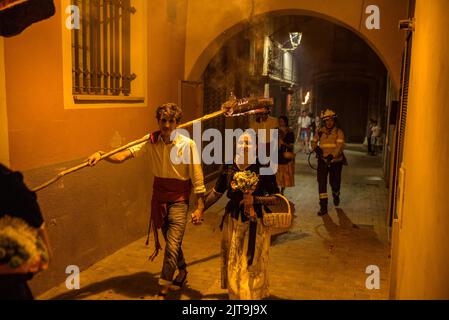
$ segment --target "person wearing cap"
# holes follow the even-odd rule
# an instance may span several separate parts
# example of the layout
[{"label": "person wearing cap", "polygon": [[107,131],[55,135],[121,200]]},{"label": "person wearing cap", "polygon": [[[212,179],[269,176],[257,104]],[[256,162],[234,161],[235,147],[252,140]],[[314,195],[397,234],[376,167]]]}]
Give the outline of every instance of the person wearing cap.
[{"label": "person wearing cap", "polygon": [[329,109],[328,109],[321,113],[321,118],[324,122],[326,124],[318,130],[312,140],[312,147],[316,154],[318,159],[318,163],[317,178],[319,186],[320,212],[319,210],[318,215],[322,216],[328,213],[328,195],[327,191],[328,175],[329,177],[329,182],[332,188],[333,200],[335,206],[339,206],[340,202],[340,193],[342,169],[346,159],[343,152],[345,145],[345,138],[343,130],[338,127],[336,122],[337,116],[335,112]]}]

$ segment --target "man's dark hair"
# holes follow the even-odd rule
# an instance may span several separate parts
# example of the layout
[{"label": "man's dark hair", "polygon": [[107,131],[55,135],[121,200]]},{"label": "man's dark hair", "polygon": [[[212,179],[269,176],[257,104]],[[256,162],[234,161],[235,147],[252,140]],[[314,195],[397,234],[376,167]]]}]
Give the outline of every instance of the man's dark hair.
[{"label": "man's dark hair", "polygon": [[175,118],[178,123],[179,123],[182,117],[182,110],[177,104],[173,103],[167,103],[158,107],[156,111],[156,116],[157,120],[159,120],[164,116],[170,118]]}]

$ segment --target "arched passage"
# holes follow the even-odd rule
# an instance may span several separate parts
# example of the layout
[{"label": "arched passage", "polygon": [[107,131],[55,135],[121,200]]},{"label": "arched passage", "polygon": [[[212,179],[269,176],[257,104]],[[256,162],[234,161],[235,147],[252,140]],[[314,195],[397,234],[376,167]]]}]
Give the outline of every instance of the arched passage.
[{"label": "arched passage", "polygon": [[[382,124],[386,124],[387,112],[385,107],[387,70],[383,61],[367,42],[354,32],[339,24],[309,15],[270,15],[252,21],[251,28],[244,27],[241,31],[225,41],[217,53],[208,64],[201,78],[205,87],[203,112],[208,113],[214,111],[232,91],[238,96],[259,95],[269,94],[274,100],[273,116],[288,115],[293,124],[304,109],[316,115],[325,107],[331,107],[339,114],[349,142],[362,143],[365,138],[368,119],[378,119]],[[284,42],[288,37],[289,32],[297,32],[303,33],[301,45],[289,54],[292,60],[282,58],[282,50],[277,49],[270,44]],[[301,104],[307,92],[311,95],[308,105]],[[284,69],[283,65],[290,60],[290,67]]]},{"label": "arched passage", "polygon": [[[387,197],[382,178],[381,159],[365,154],[364,150],[356,145],[362,142],[366,132],[365,127],[369,111],[368,105],[385,109],[385,89],[379,84],[379,74],[368,75],[366,71],[360,73],[352,72],[338,73],[335,69],[325,73],[318,73],[313,77],[315,86],[323,93],[314,95],[320,98],[319,107],[328,106],[336,108],[342,120],[341,124],[347,134],[349,142],[355,142],[347,152],[351,169],[345,171],[344,181],[345,185],[342,195],[345,204],[323,220],[322,230],[311,229],[309,234],[318,236],[303,246],[305,251],[316,246],[322,248],[322,234],[326,245],[333,244],[341,240],[342,230],[347,227],[359,230],[358,224],[370,227],[360,232],[347,232],[355,238],[344,240],[336,245],[350,251],[371,252],[379,252],[380,256],[370,255],[369,259],[377,259],[382,270],[388,270],[389,266],[387,259],[382,258],[387,252],[385,225]],[[189,80],[200,80],[202,75],[206,89],[216,89],[217,85],[231,67],[215,77],[208,76],[210,70],[221,63],[214,64],[214,60],[231,61],[225,57],[241,59],[239,47],[248,47],[243,40],[247,37],[238,35],[247,33],[248,22],[243,20],[229,28],[210,43],[193,66],[189,76]],[[300,209],[303,220],[297,224],[297,230],[306,225],[318,224],[315,210],[319,196],[316,191],[316,177],[307,164],[307,158],[302,154],[297,154],[297,168],[298,185],[287,194]],[[276,15],[283,19],[290,17],[312,17],[316,20],[325,20],[330,24],[339,25],[346,33],[350,33],[372,53],[383,67],[383,80],[387,79],[385,69],[392,73],[394,68],[388,64],[388,60],[369,38],[348,24],[329,16],[302,10],[285,10],[253,17],[255,24],[268,15]],[[226,97],[229,92],[216,90],[217,94],[211,95],[206,91],[204,102],[206,107],[215,108],[221,104],[215,102],[221,97]],[[313,262],[313,254],[303,258],[302,262],[316,263],[316,270],[310,270],[310,274],[327,268],[327,263]],[[358,270],[357,263],[351,261],[342,255],[340,259],[351,266],[343,271],[352,275],[357,274],[349,269]],[[343,93],[332,99],[327,98],[339,91]],[[275,97],[280,94],[269,89],[270,96]],[[314,276],[302,283],[314,283]],[[298,241],[295,246],[300,245],[306,242]],[[318,38],[323,43],[327,41],[323,38]],[[222,51],[231,53],[223,56]],[[230,85],[231,90],[239,87]],[[204,113],[212,111],[205,108]],[[343,100],[342,106],[336,106]],[[324,273],[333,273],[330,269]],[[337,267],[338,262],[330,268]],[[340,279],[342,273],[335,277]],[[233,67],[240,64],[234,62]],[[214,77],[220,79],[213,82]],[[273,108],[277,111],[282,108]],[[296,268],[301,269],[297,263]],[[285,109],[280,112],[285,114]],[[371,99],[375,95],[377,99]],[[386,289],[382,294],[386,294]]]},{"label": "arched passage", "polygon": [[[212,2],[205,3],[197,0],[189,3],[186,36],[185,78],[192,81],[199,80],[211,58],[218,52],[224,42],[239,32],[243,30],[249,21],[255,19],[260,20],[265,14],[288,15],[308,15],[318,17],[339,24],[354,32],[366,41],[371,48],[376,52],[385,65],[397,89],[399,85],[400,77],[403,37],[398,28],[398,22],[404,15],[407,5],[407,0],[394,1],[380,0],[373,2],[368,2],[360,0],[328,1],[290,1],[286,0],[249,2],[232,0],[224,7]],[[381,30],[368,30],[365,26],[365,20],[368,16],[365,10],[368,5],[376,5],[380,8]],[[207,17],[206,22],[203,17]]]}]

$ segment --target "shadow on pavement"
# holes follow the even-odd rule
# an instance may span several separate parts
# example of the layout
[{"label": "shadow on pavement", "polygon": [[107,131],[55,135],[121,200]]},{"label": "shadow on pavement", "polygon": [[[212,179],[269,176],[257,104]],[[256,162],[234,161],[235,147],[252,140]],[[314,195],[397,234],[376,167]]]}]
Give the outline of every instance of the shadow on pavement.
[{"label": "shadow on pavement", "polygon": [[[158,291],[158,274],[154,274],[146,272],[140,272],[133,274],[124,276],[120,276],[107,279],[94,283],[75,291],[71,291],[52,298],[51,300],[80,300],[95,296],[95,298],[103,300],[108,297],[96,297],[103,292],[107,296],[108,293],[121,295],[123,300],[132,299],[138,299],[155,298]],[[199,300],[211,297],[203,295],[200,291],[191,288],[187,286],[178,292],[170,292],[166,300],[179,300],[181,297],[193,300]],[[227,295],[224,297],[216,297],[218,298],[227,299]]]},{"label": "shadow on pavement", "polygon": [[[156,295],[158,291],[158,281],[160,273],[140,272],[128,275],[114,277],[90,284],[78,290],[70,291],[51,298],[51,300],[79,300],[86,299],[90,297],[105,293],[105,297],[97,297],[100,299],[106,299],[108,292],[112,294],[117,294],[124,297],[123,299],[144,299],[147,297]],[[204,296],[200,291],[192,289],[187,286],[181,292],[171,292],[167,299],[170,300],[177,300],[181,298],[181,295],[186,296],[190,299],[198,300],[210,297]],[[205,262],[217,258],[221,254],[217,254],[191,262],[189,266]]]},{"label": "shadow on pavement", "polygon": [[301,240],[310,236],[310,234],[303,232],[288,232],[281,234],[273,236],[272,235],[271,244],[272,246],[276,246],[290,241]]},{"label": "shadow on pavement", "polygon": [[342,209],[337,208],[336,210],[338,219],[338,224],[334,222],[334,221],[330,215],[326,215],[322,217],[325,228],[327,232],[327,237],[319,232],[319,226],[315,227],[316,233],[324,240],[325,245],[329,247],[329,251],[333,251],[337,248],[341,249],[350,248],[354,254],[360,253],[360,254],[385,248],[385,244],[381,241],[379,239],[372,225],[357,225],[353,223]]},{"label": "shadow on pavement", "polygon": [[[82,300],[103,293],[109,292],[121,295],[123,300],[132,299],[144,299],[150,297],[155,297],[158,291],[158,274],[154,274],[146,272],[131,274],[131,275],[115,277],[91,284],[79,290],[69,292],[56,296],[50,300]],[[205,299],[214,300],[228,300],[228,295],[225,293],[203,295],[200,291],[194,289],[187,286],[180,291],[176,292],[170,292],[165,300],[178,300],[182,299],[193,300],[201,300]],[[263,300],[283,300],[282,298],[275,296],[270,296]],[[99,299],[106,299],[103,297],[96,297]]]},{"label": "shadow on pavement", "polygon": [[78,290],[67,292],[53,298],[51,300],[79,300],[88,298],[89,296],[93,296],[105,292],[111,292],[119,294],[132,299],[137,299],[145,297],[145,296],[154,295],[158,292],[158,275],[146,272],[139,272],[131,275],[121,276],[111,278],[91,284]]}]

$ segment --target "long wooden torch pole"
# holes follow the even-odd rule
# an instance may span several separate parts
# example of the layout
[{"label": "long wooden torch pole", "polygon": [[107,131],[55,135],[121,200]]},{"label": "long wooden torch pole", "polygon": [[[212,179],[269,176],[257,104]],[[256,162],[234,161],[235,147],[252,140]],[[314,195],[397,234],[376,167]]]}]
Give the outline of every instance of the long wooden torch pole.
[{"label": "long wooden torch pole", "polygon": [[[34,192],[38,192],[46,188],[59,180],[63,177],[69,174],[73,173],[82,169],[89,166],[88,161],[86,161],[76,166],[71,168],[70,168],[59,173],[52,179],[41,185],[31,190]],[[102,155],[100,161],[122,151],[123,151],[131,147],[145,142],[149,140],[149,134],[147,136],[129,143]],[[226,113],[226,110],[221,110],[216,112],[215,112],[185,123],[181,124],[176,128],[184,128],[192,126],[196,122],[200,122],[212,119],[222,115]]]}]

